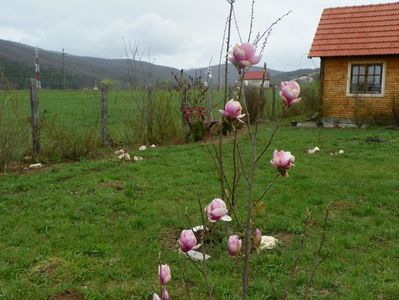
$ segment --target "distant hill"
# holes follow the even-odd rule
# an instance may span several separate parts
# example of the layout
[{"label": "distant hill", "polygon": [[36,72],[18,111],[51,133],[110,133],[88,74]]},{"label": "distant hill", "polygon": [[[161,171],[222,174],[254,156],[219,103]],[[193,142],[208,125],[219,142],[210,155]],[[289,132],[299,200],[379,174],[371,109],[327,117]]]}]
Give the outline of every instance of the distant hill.
[{"label": "distant hill", "polygon": [[[103,79],[112,79],[119,82],[122,87],[126,87],[130,84],[137,85],[160,82],[169,85],[173,80],[172,73],[177,74],[181,71],[171,67],[156,65],[151,63],[138,61],[133,62],[125,59],[107,59],[92,57],[77,56],[66,53],[65,58],[65,66],[66,88],[76,89],[85,87],[90,88]],[[0,39],[0,64],[7,78],[18,88],[26,88],[28,83],[28,79],[34,76],[34,47],[23,44]],[[58,89],[63,87],[62,52],[44,50],[39,48],[39,60],[41,71],[42,84],[43,88],[49,88]],[[283,81],[314,72],[318,72],[318,70],[306,69],[289,72],[285,72],[269,69],[273,82]],[[219,69],[221,74],[220,79],[220,84],[224,86],[224,66],[212,65],[212,85],[217,86],[219,82]],[[201,76],[206,79],[206,73],[207,67],[202,68],[183,70],[188,76]],[[234,84],[237,79],[237,73],[231,65],[229,66],[228,81],[229,86]],[[262,69],[259,67],[253,67],[253,69]]]},{"label": "distant hill", "polygon": [[282,72],[274,75],[271,79],[271,84],[278,84],[283,81],[287,81],[300,77],[304,75],[308,75],[312,77],[316,80],[317,79],[319,79],[319,75],[320,69],[318,68],[316,69],[299,69],[294,71],[286,72]]},{"label": "distant hill", "polygon": [[[71,88],[92,87],[95,83],[107,78],[119,81],[122,85],[126,85],[130,82],[135,82],[140,84],[147,79],[152,82],[171,78],[171,72],[177,72],[178,70],[174,68],[156,65],[146,62],[135,62],[131,64],[125,59],[108,59],[70,55],[66,53],[65,58],[65,70],[67,87]],[[33,73],[34,55],[34,47],[9,41],[0,40],[0,62],[3,66],[6,74],[10,81],[21,84],[34,75]],[[39,60],[43,87],[56,88],[61,88],[63,81],[62,58],[61,52],[49,51],[39,48]],[[20,73],[16,72],[19,69]]]}]

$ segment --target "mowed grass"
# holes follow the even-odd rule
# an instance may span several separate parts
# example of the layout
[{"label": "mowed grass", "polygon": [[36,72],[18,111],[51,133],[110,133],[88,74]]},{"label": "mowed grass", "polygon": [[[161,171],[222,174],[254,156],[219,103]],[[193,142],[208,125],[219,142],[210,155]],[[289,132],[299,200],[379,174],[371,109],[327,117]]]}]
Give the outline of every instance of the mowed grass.
[{"label": "mowed grass", "polygon": [[[190,287],[193,299],[206,299],[204,282],[199,274],[187,260],[176,252],[176,243],[180,230],[188,227],[185,211],[189,213],[193,223],[200,224],[197,195],[204,205],[219,195],[219,185],[212,161],[204,144],[199,143],[190,145],[161,147],[141,152],[130,148],[130,155],[142,155],[145,159],[139,163],[116,161],[112,149],[104,159],[55,164],[44,169],[0,177],[0,299],[47,299],[50,295],[71,294],[80,295],[88,299],[149,299],[154,291],[158,291],[157,269],[158,253],[162,252],[161,260],[171,266],[173,279],[168,287],[172,299],[187,299],[185,285]],[[256,179],[255,196],[259,196],[276,173],[268,161],[274,148],[289,150],[296,156],[296,167],[291,170],[289,178],[280,178],[270,191],[264,202],[266,208],[256,211],[254,225],[262,229],[263,233],[279,237],[283,242],[277,249],[254,255],[251,260],[251,274],[250,299],[278,299],[287,284],[301,234],[304,228],[303,221],[307,208],[311,211],[313,219],[290,294],[290,299],[301,298],[320,237],[323,211],[328,204],[333,203],[327,228],[326,248],[333,242],[332,252],[317,271],[312,295],[316,298],[337,299],[397,299],[399,292],[399,172],[399,136],[397,130],[306,129],[283,127],[278,132],[276,138],[260,164]],[[212,257],[208,264],[214,299],[240,299],[241,276],[240,272],[241,260],[227,257],[225,238],[206,250]],[[239,191],[239,217],[244,217],[246,190],[243,183]],[[258,144],[264,145],[273,128],[266,124],[261,127]],[[244,128],[240,144],[244,158],[249,156],[249,144]],[[321,152],[315,155],[308,155],[306,149],[320,146]],[[381,137],[384,143],[367,142],[367,137]],[[341,149],[346,152],[341,155],[329,155]],[[232,145],[226,142],[226,154]]]}]

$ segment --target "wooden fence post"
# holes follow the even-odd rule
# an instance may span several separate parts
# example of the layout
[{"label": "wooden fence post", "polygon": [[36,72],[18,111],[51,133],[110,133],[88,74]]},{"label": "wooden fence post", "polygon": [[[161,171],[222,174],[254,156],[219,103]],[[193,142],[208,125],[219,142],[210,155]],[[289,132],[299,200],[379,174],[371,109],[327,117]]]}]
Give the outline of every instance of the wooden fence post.
[{"label": "wooden fence post", "polygon": [[275,117],[275,110],[276,94],[276,87],[277,86],[273,85],[272,90],[272,114],[271,118],[274,119]]},{"label": "wooden fence post", "polygon": [[33,156],[35,161],[38,162],[40,151],[40,129],[39,106],[39,101],[37,93],[37,87],[38,85],[37,80],[32,78],[31,80],[30,78],[30,93],[31,113],[32,135]]},{"label": "wooden fence post", "polygon": [[108,91],[108,87],[106,84],[102,83],[100,84],[101,96],[101,132],[102,146],[108,146],[109,144],[109,136],[107,122],[108,124],[108,106],[107,101]]},{"label": "wooden fence post", "polygon": [[152,141],[152,135],[153,113],[153,90],[151,85],[150,84],[147,88],[147,145],[149,145]]}]

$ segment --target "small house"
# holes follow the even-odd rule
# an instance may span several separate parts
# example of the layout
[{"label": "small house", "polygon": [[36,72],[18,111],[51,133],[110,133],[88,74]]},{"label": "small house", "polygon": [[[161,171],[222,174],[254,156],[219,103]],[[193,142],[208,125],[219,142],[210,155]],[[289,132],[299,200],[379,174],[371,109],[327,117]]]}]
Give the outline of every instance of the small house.
[{"label": "small house", "polygon": [[300,76],[293,79],[291,80],[294,80],[298,82],[299,83],[310,83],[314,81],[314,77],[313,79],[312,75],[308,74],[304,74]]},{"label": "small house", "polygon": [[393,119],[394,115],[393,110],[394,103],[399,99],[399,2],[394,3],[332,8],[324,9],[309,53],[309,57],[320,57],[321,109],[320,113],[324,120],[352,120],[360,116],[372,119]]},{"label": "small house", "polygon": [[261,87],[263,81],[263,87],[265,88],[269,88],[270,84],[270,77],[269,73],[263,70],[259,71],[249,71],[244,74],[244,82],[246,86],[253,87]]}]

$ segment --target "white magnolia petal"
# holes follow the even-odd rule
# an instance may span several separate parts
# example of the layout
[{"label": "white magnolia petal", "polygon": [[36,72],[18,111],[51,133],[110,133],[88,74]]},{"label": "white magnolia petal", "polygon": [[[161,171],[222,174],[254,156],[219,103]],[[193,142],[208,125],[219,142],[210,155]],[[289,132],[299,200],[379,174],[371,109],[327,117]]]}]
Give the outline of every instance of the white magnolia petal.
[{"label": "white magnolia petal", "polygon": [[230,216],[226,215],[220,218],[220,220],[227,222],[233,221],[232,220],[232,218]]},{"label": "white magnolia petal", "polygon": [[277,247],[278,241],[278,239],[277,239],[272,236],[262,236],[261,245],[260,244],[260,249],[265,250],[263,249],[271,250]]}]

